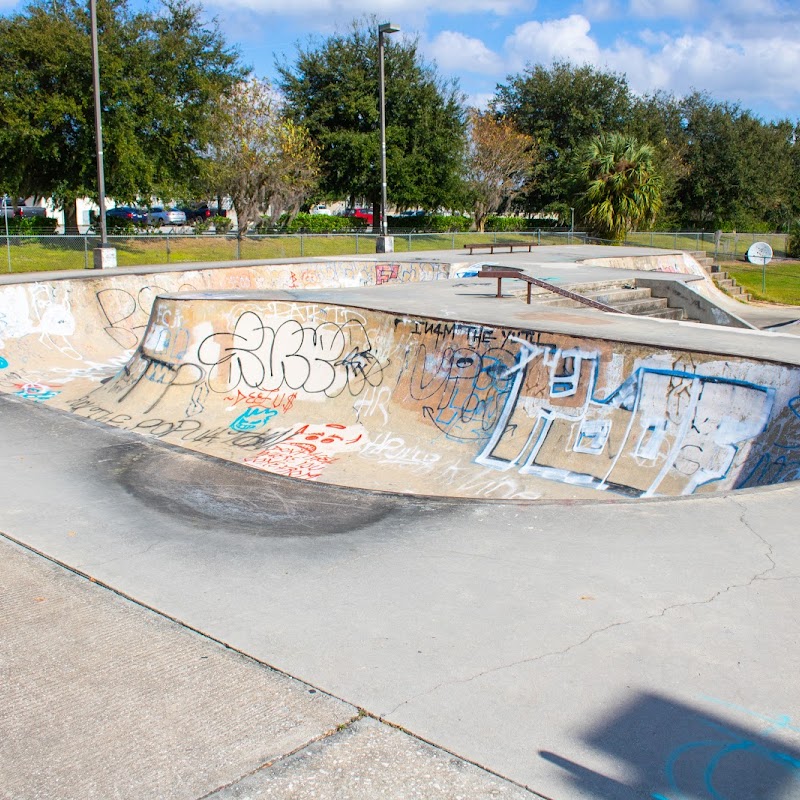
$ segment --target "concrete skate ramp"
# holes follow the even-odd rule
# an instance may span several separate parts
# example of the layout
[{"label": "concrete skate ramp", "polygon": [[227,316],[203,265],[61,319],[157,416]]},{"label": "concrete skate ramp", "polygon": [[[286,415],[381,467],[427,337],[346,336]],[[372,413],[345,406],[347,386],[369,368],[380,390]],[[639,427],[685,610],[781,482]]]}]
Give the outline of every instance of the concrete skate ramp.
[{"label": "concrete skate ramp", "polygon": [[[524,305],[500,306],[474,282],[467,291],[457,283],[341,290],[384,283],[411,284],[447,277],[447,264],[396,264],[356,261],[144,273],[122,272],[0,286],[0,388],[18,396],[258,470],[300,479],[399,493],[497,499],[620,498],[685,495],[786,482],[800,476],[800,368],[776,335],[734,331],[717,332],[720,344],[710,345],[708,328],[580,311],[520,312]],[[340,288],[316,293],[297,288],[302,279],[307,286]]]}]

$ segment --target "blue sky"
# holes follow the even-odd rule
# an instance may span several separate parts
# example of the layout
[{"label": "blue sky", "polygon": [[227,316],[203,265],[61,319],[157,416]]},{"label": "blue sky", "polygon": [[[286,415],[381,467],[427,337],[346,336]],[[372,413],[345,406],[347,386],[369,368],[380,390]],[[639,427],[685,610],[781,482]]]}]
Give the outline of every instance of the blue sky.
[{"label": "blue sky", "polygon": [[[633,91],[644,94],[661,88],[680,96],[698,88],[718,99],[736,102],[766,120],[800,119],[800,0],[585,0],[553,2],[549,0],[263,0],[203,0],[207,13],[216,15],[229,42],[238,44],[244,59],[259,77],[275,79],[275,54],[291,58],[297,42],[311,36],[324,36],[363,14],[374,13],[382,20],[399,23],[404,35],[417,37],[427,60],[435,60],[442,75],[457,78],[470,103],[484,107],[498,85],[530,63],[550,63],[558,58],[624,73]],[[0,12],[16,11],[23,5],[15,0],[0,0]]]},{"label": "blue sky", "polygon": [[229,41],[238,43],[245,59],[260,77],[274,78],[274,54],[292,55],[296,43],[311,35],[325,36],[355,17],[374,12],[381,20],[399,23],[405,35],[418,37],[426,58],[436,61],[443,76],[456,76],[472,104],[484,105],[498,84],[530,62],[547,64],[559,58],[625,73],[632,89],[639,94],[663,89],[680,96],[696,89],[709,92],[714,98],[738,102],[766,120],[800,117],[800,0],[730,0],[721,3],[702,0],[586,0],[574,3],[543,0],[304,0],[215,0],[206,0],[206,10],[216,14]]}]

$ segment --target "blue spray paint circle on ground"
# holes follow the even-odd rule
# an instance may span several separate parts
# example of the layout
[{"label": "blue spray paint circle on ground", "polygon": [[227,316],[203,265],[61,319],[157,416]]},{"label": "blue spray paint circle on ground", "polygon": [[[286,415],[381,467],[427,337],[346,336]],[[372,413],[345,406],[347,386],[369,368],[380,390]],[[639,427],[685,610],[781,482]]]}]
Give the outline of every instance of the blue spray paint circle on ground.
[{"label": "blue spray paint circle on ground", "polygon": [[8,362],[5,358],[1,357],[0,358],[0,369],[4,369],[8,367],[9,366]]}]

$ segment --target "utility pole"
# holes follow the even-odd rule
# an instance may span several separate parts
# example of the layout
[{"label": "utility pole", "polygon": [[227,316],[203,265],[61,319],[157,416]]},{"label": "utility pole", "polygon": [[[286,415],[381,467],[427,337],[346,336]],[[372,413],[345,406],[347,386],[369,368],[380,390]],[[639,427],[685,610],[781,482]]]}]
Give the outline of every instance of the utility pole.
[{"label": "utility pole", "polygon": [[117,266],[117,257],[116,250],[107,243],[107,230],[102,130],[99,64],[98,30],[97,19],[97,5],[96,0],[90,0],[93,81],[94,95],[97,171],[99,215],[101,238],[100,246],[93,251],[94,269],[112,268]]}]

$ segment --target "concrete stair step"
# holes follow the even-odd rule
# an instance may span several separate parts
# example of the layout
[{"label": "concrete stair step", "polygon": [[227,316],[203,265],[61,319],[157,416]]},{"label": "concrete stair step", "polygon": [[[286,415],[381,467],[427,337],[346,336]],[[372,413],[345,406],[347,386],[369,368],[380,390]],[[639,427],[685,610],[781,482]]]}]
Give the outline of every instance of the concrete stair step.
[{"label": "concrete stair step", "polygon": [[596,301],[613,306],[619,303],[631,300],[645,299],[651,297],[650,290],[645,288],[621,288],[616,289],[588,292],[584,295]]},{"label": "concrete stair step", "polygon": [[685,319],[685,315],[683,309],[679,308],[664,308],[647,313],[639,314],[642,316],[646,316],[656,318],[676,320],[681,320]]},{"label": "concrete stair step", "polygon": [[638,300],[625,301],[614,305],[615,308],[624,313],[638,315],[643,315],[668,308],[668,302],[666,298],[650,298]]}]

